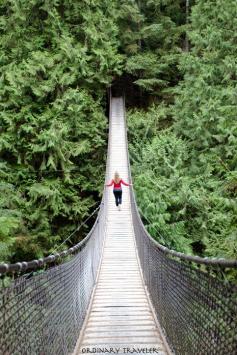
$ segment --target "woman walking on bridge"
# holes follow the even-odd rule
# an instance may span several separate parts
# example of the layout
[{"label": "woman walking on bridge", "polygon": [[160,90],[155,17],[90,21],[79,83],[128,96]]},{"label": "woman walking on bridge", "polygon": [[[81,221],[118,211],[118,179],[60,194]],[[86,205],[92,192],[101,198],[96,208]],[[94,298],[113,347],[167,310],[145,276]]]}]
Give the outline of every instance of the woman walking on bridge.
[{"label": "woman walking on bridge", "polygon": [[118,210],[121,210],[122,198],[122,184],[126,186],[131,186],[132,184],[127,183],[122,180],[124,179],[121,179],[118,172],[116,171],[114,175],[114,177],[109,184],[106,184],[107,188],[108,187],[113,185],[113,194],[114,192],[116,206],[118,207]]}]

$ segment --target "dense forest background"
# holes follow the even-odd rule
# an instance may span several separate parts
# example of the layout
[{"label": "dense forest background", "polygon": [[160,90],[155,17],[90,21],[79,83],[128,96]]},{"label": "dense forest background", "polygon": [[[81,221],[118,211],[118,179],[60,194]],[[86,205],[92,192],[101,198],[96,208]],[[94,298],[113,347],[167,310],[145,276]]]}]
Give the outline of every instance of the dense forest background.
[{"label": "dense forest background", "polygon": [[[232,258],[237,258],[237,89],[237,32],[236,0],[109,0],[0,0],[0,261],[10,262],[37,258],[52,252],[98,205],[103,188],[107,138],[107,89],[111,84],[114,93],[125,90],[128,113],[130,152],[136,198],[148,231],[161,243],[176,250],[191,254]],[[73,244],[83,237],[90,227],[90,225],[69,241]]]}]

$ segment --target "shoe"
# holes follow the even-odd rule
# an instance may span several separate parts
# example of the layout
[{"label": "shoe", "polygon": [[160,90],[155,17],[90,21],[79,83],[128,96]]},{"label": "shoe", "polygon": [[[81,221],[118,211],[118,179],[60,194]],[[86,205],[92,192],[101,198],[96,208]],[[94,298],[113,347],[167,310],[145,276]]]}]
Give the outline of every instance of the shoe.
[{"label": "shoe", "polygon": [[121,206],[119,204],[118,209],[120,212],[121,210]]},{"label": "shoe", "polygon": [[117,210],[120,210],[119,206],[117,206]]}]

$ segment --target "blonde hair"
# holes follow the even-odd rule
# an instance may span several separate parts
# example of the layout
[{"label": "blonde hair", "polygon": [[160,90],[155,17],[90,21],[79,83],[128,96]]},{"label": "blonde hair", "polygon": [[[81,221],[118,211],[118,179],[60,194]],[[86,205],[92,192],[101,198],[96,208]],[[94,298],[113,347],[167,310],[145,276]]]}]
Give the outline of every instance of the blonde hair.
[{"label": "blonde hair", "polygon": [[116,171],[115,170],[114,177],[114,181],[116,184],[120,182],[121,179],[118,172]]}]

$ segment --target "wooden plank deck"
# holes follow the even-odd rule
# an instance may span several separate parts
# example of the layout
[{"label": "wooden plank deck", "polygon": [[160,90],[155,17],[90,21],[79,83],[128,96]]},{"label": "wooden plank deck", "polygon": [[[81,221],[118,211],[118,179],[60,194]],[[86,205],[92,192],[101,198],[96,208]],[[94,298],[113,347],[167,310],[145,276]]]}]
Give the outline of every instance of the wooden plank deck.
[{"label": "wooden plank deck", "polygon": [[[154,317],[146,288],[143,281],[137,253],[131,215],[130,202],[128,191],[129,187],[123,186],[123,195],[122,210],[118,211],[115,205],[112,187],[108,196],[109,210],[107,220],[107,230],[101,264],[89,311],[78,342],[75,354],[87,353],[94,348],[116,348],[118,354],[126,353],[126,349],[140,348],[151,349],[150,352],[162,355],[170,353]],[[125,134],[125,127],[123,107],[123,100],[115,97],[112,101],[111,124],[111,150],[109,172],[112,178],[115,170],[119,171],[122,178],[128,182],[128,175]]]}]

